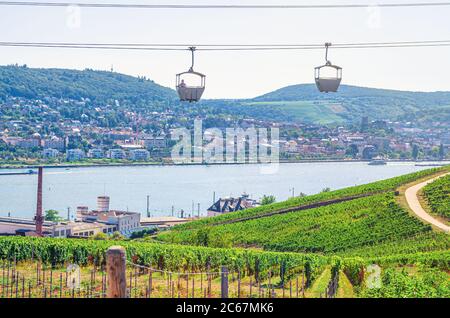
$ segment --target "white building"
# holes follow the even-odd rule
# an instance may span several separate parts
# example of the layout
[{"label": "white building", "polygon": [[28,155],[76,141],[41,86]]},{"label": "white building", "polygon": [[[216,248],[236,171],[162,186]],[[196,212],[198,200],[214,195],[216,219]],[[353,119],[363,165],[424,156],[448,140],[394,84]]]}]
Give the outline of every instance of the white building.
[{"label": "white building", "polygon": [[45,148],[42,152],[43,157],[46,158],[56,158],[61,153],[58,150],[50,148],[46,149]]},{"label": "white building", "polygon": [[90,158],[99,159],[103,158],[104,157],[104,153],[102,149],[94,148],[89,150],[88,155]]},{"label": "white building", "polygon": [[113,159],[124,159],[126,158],[126,154],[124,150],[120,149],[110,149],[108,152],[108,158]]},{"label": "white building", "polygon": [[148,160],[149,156],[149,152],[147,150],[143,149],[138,149],[130,151],[130,159],[134,161],[144,161]]},{"label": "white building", "polygon": [[77,219],[80,219],[85,222],[90,223],[92,222],[97,223],[105,224],[111,226],[113,226],[115,230],[119,231],[121,234],[128,235],[137,230],[141,229],[140,217],[141,217],[140,213],[134,212],[114,210],[110,210],[109,205],[109,196],[101,196],[97,198],[97,210],[93,210],[89,211],[87,207],[84,206],[77,208]]},{"label": "white building", "polygon": [[45,148],[49,148],[56,149],[60,151],[63,151],[65,148],[65,141],[63,138],[59,138],[55,136],[54,136],[49,139],[44,139],[42,142],[43,147]]},{"label": "white building", "polygon": [[67,161],[76,161],[81,160],[85,158],[85,154],[83,150],[79,149],[70,149],[66,151],[66,157]]},{"label": "white building", "polygon": [[160,136],[156,137],[150,137],[143,139],[144,145],[147,149],[156,148],[164,148],[168,145],[167,144],[165,137]]}]

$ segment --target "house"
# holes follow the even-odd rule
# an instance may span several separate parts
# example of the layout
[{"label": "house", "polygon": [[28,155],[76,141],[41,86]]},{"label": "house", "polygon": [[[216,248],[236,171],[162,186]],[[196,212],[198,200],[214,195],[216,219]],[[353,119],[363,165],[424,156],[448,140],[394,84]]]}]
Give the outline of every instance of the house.
[{"label": "house", "polygon": [[143,149],[137,149],[130,151],[130,159],[134,161],[144,161],[148,160],[149,156],[149,152],[147,150]]},{"label": "house", "polygon": [[245,194],[238,198],[227,197],[229,198],[221,198],[217,201],[210,207],[208,208],[207,212],[207,216],[210,217],[219,215],[227,213],[234,212],[238,211],[257,206],[260,204],[257,201],[249,198],[249,195]]},{"label": "house", "polygon": [[76,161],[81,160],[85,158],[85,154],[83,150],[79,149],[70,149],[66,151],[66,157],[67,161]]},{"label": "house", "polygon": [[104,154],[102,149],[94,148],[89,150],[88,155],[91,158],[96,159],[100,159],[104,157]]},{"label": "house", "polygon": [[50,148],[62,151],[65,149],[65,139],[56,137],[57,136],[53,136],[49,139],[44,139],[42,142],[44,148]]},{"label": "house", "polygon": [[54,158],[58,157],[59,153],[59,151],[55,149],[49,148],[48,149],[44,149],[42,152],[43,157],[46,158]]},{"label": "house", "polygon": [[142,140],[145,146],[147,149],[158,148],[164,148],[167,146],[167,142],[165,138],[166,137],[160,136],[156,137],[148,137]]},{"label": "house", "polygon": [[108,152],[108,158],[113,159],[126,159],[126,154],[124,150],[120,149],[110,149]]}]

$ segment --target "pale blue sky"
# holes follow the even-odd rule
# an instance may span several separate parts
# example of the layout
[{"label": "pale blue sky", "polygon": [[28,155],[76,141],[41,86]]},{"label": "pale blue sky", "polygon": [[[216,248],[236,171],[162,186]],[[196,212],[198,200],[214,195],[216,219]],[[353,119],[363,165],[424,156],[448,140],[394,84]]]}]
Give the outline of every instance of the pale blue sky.
[{"label": "pale blue sky", "polygon": [[[378,23],[376,15],[366,9],[296,10],[147,10],[125,9],[82,9],[80,28],[72,28],[67,25],[68,15],[65,8],[19,7],[0,7],[0,41],[71,42],[113,42],[229,44],[273,43],[288,44],[298,43],[404,41],[437,40],[450,40],[450,7],[408,8],[390,8],[380,9]],[[242,52],[197,52],[196,70],[207,75],[206,98],[230,98],[253,97],[287,85],[313,82],[313,67],[323,63],[324,51],[308,51]],[[362,86],[423,91],[450,90],[450,47],[418,48],[331,50],[330,57],[332,62],[343,67],[343,83]],[[81,69],[90,68],[107,70],[113,63],[115,71],[133,75],[144,75],[165,86],[173,87],[175,74],[188,69],[190,61],[189,52],[153,52],[34,48],[14,48],[0,47],[0,65],[15,63],[27,64],[31,67],[59,67]],[[278,1],[254,0],[178,1],[148,0],[144,3],[217,4],[255,4],[286,3],[308,4],[345,3],[375,3],[361,0],[317,1],[282,0]],[[144,1],[115,0],[119,3],[143,3]],[[414,2],[410,0],[396,0],[395,2]],[[381,4],[395,1],[380,0]]]}]

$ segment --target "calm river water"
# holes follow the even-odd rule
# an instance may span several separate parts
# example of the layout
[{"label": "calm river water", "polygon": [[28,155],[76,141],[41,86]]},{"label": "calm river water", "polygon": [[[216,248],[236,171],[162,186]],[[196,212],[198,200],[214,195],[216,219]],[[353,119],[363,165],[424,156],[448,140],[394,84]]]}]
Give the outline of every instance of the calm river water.
[{"label": "calm river water", "polygon": [[[44,210],[56,208],[65,217],[69,206],[73,214],[77,206],[85,205],[95,209],[97,195],[107,195],[111,196],[111,208],[146,213],[147,195],[150,195],[150,211],[153,216],[169,216],[174,205],[175,214],[182,208],[186,214],[191,214],[193,205],[195,215],[200,203],[200,213],[204,214],[213,201],[213,193],[216,192],[216,198],[228,196],[238,196],[245,192],[258,199],[265,194],[274,194],[278,201],[286,199],[292,195],[292,187],[296,195],[300,192],[311,194],[319,192],[326,187],[336,189],[365,183],[421,170],[427,168],[416,166],[412,163],[389,163],[384,166],[371,166],[362,162],[340,163],[298,163],[280,164],[277,172],[270,174],[262,173],[261,166],[257,165],[176,166],[97,167],[87,168],[49,168],[44,170],[43,204]],[[37,175],[0,176],[0,216],[5,216],[32,217],[35,212]]]}]

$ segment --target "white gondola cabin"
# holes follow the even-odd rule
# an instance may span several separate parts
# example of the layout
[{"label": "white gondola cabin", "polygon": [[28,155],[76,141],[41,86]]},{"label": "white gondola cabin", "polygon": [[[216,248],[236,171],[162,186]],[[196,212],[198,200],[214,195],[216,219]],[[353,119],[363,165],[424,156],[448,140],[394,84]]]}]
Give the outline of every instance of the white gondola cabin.
[{"label": "white gondola cabin", "polygon": [[338,66],[332,64],[328,59],[328,47],[331,46],[331,43],[325,43],[326,51],[326,57],[325,55],[326,64],[315,68],[315,82],[317,87],[320,92],[337,92],[341,82],[342,78],[342,68]]},{"label": "white gondola cabin", "polygon": [[[190,47],[189,49],[192,53],[192,63],[191,67],[188,71],[180,73],[176,75],[176,89],[179,96],[180,101],[196,102],[200,100],[203,93],[205,89],[205,84],[206,76],[201,73],[193,71],[194,63],[194,55],[195,47]],[[190,84],[185,83],[189,82]]]}]

